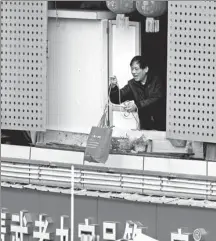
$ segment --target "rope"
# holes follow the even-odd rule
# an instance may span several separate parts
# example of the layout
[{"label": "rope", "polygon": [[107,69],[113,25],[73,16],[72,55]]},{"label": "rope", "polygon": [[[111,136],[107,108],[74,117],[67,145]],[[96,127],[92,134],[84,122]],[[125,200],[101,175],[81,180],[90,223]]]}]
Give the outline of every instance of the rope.
[{"label": "rope", "polygon": [[[120,112],[123,118],[128,119],[130,119],[134,118],[137,124],[138,127],[139,125],[139,119],[138,121],[134,113],[133,112],[129,112],[124,110],[122,112],[122,108],[125,108],[120,105]],[[126,104],[125,103],[121,103],[121,91],[118,83],[117,82],[118,91],[119,103],[124,105],[126,108]],[[110,88],[109,91],[109,95],[108,93],[109,99],[109,103],[111,103],[110,97],[111,89],[112,89],[110,85],[109,87]],[[131,113],[132,115],[132,117],[130,118],[129,117]],[[113,106],[109,104],[108,104],[108,106]],[[137,114],[137,109],[136,112]]]}]

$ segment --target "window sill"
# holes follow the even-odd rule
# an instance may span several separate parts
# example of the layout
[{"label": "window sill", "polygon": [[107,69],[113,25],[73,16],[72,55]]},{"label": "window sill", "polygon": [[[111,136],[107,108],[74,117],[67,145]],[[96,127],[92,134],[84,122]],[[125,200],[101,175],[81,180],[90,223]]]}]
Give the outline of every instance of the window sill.
[{"label": "window sill", "polygon": [[[194,153],[187,153],[186,148],[178,147],[174,147],[169,140],[165,140],[165,133],[161,132],[153,131],[143,132],[146,137],[148,141],[148,145],[146,145],[145,151],[141,152],[135,151],[133,145],[133,149],[128,147],[128,139],[123,137],[122,136],[122,132],[120,133],[115,130],[113,131],[112,146],[110,150],[110,154],[120,155],[135,156],[163,158],[184,159],[194,159],[199,160],[197,159],[203,160],[200,158],[194,157]],[[86,143],[88,138],[88,134],[78,133],[73,133],[54,131],[49,130],[44,133],[39,133],[35,147],[40,148],[52,149],[59,150],[63,150],[77,152],[85,152]]]}]

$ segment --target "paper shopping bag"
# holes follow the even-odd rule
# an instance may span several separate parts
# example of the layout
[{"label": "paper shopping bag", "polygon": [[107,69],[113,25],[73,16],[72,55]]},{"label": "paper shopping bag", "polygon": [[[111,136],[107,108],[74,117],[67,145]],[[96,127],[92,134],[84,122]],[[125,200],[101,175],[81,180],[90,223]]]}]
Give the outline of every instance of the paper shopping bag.
[{"label": "paper shopping bag", "polygon": [[92,127],[91,131],[88,138],[84,156],[84,160],[90,162],[100,163],[104,163],[107,161],[109,154],[111,144],[112,136],[112,128],[106,127]]}]

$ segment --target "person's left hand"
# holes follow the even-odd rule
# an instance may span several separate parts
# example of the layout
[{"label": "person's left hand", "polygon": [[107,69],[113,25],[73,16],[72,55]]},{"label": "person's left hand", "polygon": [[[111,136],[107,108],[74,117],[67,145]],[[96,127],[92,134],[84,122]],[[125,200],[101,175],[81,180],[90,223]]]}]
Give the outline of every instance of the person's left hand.
[{"label": "person's left hand", "polygon": [[131,113],[132,112],[136,112],[137,111],[137,107],[135,103],[133,102],[135,101],[131,101],[127,102],[127,103],[124,109],[128,112]]}]

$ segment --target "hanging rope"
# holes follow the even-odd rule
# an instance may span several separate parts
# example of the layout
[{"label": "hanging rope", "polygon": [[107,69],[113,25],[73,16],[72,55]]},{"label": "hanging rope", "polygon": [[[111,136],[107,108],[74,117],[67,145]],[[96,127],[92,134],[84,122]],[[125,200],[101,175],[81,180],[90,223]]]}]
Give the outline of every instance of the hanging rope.
[{"label": "hanging rope", "polygon": [[[134,118],[136,122],[137,126],[137,130],[139,126],[139,121],[133,112],[124,111],[126,110],[123,108],[127,107],[126,103],[125,102],[121,104],[125,105],[124,106],[124,107],[120,105],[120,112],[123,118],[125,119],[132,119]],[[117,83],[118,91],[119,103],[121,103],[121,91],[119,86]],[[111,89],[111,85],[110,87],[108,96],[109,100],[109,103],[111,103],[110,97]],[[112,104],[109,104],[107,105],[112,107]],[[131,114],[133,116],[130,118]],[[137,113],[137,109],[136,112],[134,113]]]},{"label": "hanging rope", "polygon": [[60,27],[60,23],[59,18],[57,6],[57,2],[55,0],[55,4],[56,16],[56,26],[59,27]]}]

